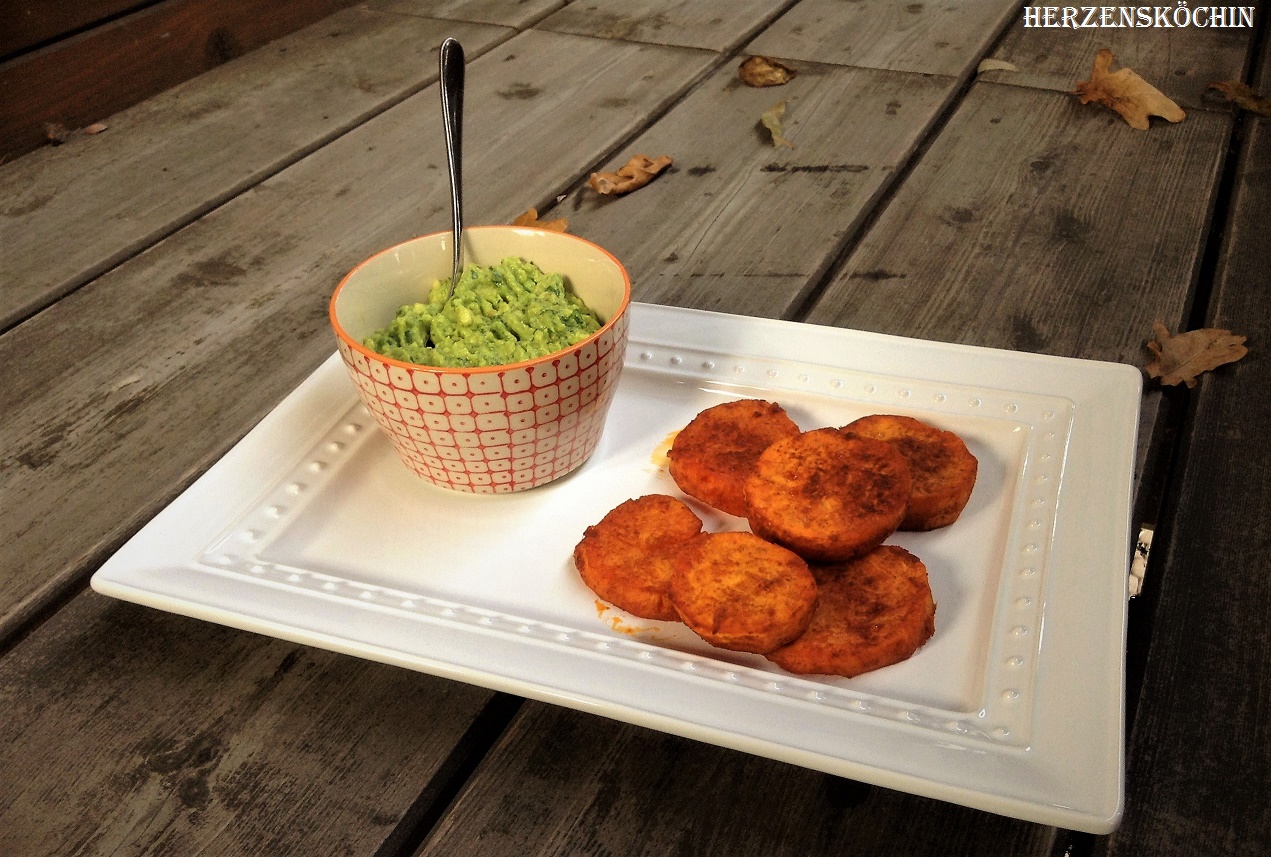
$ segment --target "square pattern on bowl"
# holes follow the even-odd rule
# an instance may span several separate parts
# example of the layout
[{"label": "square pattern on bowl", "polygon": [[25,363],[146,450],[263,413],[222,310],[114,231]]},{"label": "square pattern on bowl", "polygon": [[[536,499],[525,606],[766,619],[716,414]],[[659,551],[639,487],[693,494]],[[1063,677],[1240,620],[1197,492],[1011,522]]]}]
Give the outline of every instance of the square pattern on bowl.
[{"label": "square pattern on bowl", "polygon": [[341,358],[373,418],[387,431],[401,460],[419,476],[443,487],[476,493],[508,493],[545,484],[580,466],[597,446],[624,357],[627,321],[625,314],[600,335],[541,363],[461,372],[440,367],[403,367],[349,347],[342,339],[339,343]]}]

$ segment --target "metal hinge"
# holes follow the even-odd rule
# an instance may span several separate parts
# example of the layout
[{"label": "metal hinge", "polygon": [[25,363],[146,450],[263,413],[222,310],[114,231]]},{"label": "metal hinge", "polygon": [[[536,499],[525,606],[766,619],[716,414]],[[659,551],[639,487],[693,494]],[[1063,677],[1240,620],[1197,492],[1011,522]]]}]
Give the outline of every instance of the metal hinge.
[{"label": "metal hinge", "polygon": [[1143,526],[1140,530],[1133,551],[1128,582],[1128,597],[1133,598],[1140,594],[1144,580],[1154,532],[1153,527]]}]

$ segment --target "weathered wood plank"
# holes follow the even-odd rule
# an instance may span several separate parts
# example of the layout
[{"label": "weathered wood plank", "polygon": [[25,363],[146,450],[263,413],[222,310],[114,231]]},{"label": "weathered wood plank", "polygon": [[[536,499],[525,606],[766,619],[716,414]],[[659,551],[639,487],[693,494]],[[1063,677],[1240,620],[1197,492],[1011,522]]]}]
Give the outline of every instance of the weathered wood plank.
[{"label": "weathered wood plank", "polygon": [[112,600],[90,592],[77,598],[0,661],[0,853],[33,857],[94,854],[373,854],[390,838],[433,781],[465,753],[465,735],[493,694],[478,688],[271,639]]},{"label": "weathered wood plank", "polygon": [[[1177,328],[1189,308],[1231,123],[1229,117],[1197,111],[1178,125],[1162,125],[1145,134],[1130,128],[1116,114],[1057,93],[978,82],[919,164],[806,316],[812,322],[946,341],[1140,364],[1155,319]],[[1148,391],[1144,398],[1138,462],[1141,475],[1153,434],[1160,394]]]},{"label": "weathered wood plank", "polygon": [[[0,629],[7,630],[90,572],[93,564],[207,467],[334,349],[325,306],[340,276],[369,254],[412,235],[449,228],[449,202],[437,92],[434,86],[363,125],[0,337],[0,363],[7,377],[0,387],[0,529]],[[465,139],[473,142],[465,159],[465,207],[470,223],[501,222],[560,193],[701,75],[715,57],[707,52],[528,31],[468,66]],[[63,344],[68,330],[76,336],[73,350]]]},{"label": "weathered wood plank", "polygon": [[[1203,376],[1193,394],[1182,473],[1169,527],[1159,532],[1163,561],[1153,563],[1148,584],[1158,598],[1151,622],[1153,634],[1137,714],[1127,751],[1127,802],[1122,828],[1097,844],[1096,853],[1107,856],[1271,853],[1271,737],[1266,726],[1271,704],[1271,583],[1266,573],[1266,549],[1271,511],[1271,464],[1260,443],[1271,416],[1266,342],[1271,341],[1271,246],[1266,239],[1266,215],[1271,208],[1271,119],[1249,119],[1206,325],[1230,329],[1247,336],[1251,352],[1243,361]],[[1262,91],[1271,81],[1271,47],[1263,61]]]},{"label": "weathered wood plank", "polygon": [[809,314],[810,321],[951,341],[1139,364],[1154,318],[1178,325],[1185,311],[1231,123],[1227,117],[1201,114],[1175,125],[1162,124],[1143,134],[1128,127],[1116,114],[1055,93],[978,83]]},{"label": "weathered wood plank", "polygon": [[[306,154],[436,79],[435,50],[450,33],[462,39],[474,57],[512,34],[508,29],[372,13],[355,9],[338,15],[112,117],[107,132],[34,153],[0,169],[0,323],[4,329]],[[153,187],[163,190],[138,194],[136,189]]]},{"label": "weathered wood plank", "polygon": [[1018,0],[942,0],[919,2],[904,0],[802,0],[747,47],[750,52],[852,66],[963,77],[972,71],[999,31],[1015,18],[1019,4]]},{"label": "weathered wood plank", "polygon": [[607,38],[688,47],[697,47],[726,52],[756,32],[792,4],[793,0],[735,0],[726,5],[710,3],[685,3],[678,0],[591,0],[585,3],[573,3],[545,19],[538,26],[543,29]]},{"label": "weathered wood plank", "polygon": [[1019,71],[986,71],[981,80],[1070,92],[1079,81],[1088,80],[1095,55],[1102,48],[1112,49],[1119,66],[1132,69],[1186,109],[1215,108],[1216,102],[1204,92],[1211,82],[1242,78],[1253,31],[1249,29],[1171,28],[1100,28],[1086,29],[1025,27],[1021,15],[992,56],[1015,64]]},{"label": "weathered wood plank", "polygon": [[434,18],[492,24],[514,27],[518,29],[525,28],[552,11],[565,5],[569,0],[373,0],[366,5],[372,10],[424,16]]},{"label": "weathered wood plank", "polygon": [[[607,200],[582,187],[556,213],[570,215],[574,230],[600,241],[620,255],[633,273],[638,298],[645,300],[767,316],[788,316],[857,229],[957,88],[957,78],[869,69],[844,69],[825,64],[842,58],[842,32],[828,25],[799,26],[808,5],[817,16],[832,13],[806,1],[770,26],[747,51],[813,61],[792,61],[801,71],[787,86],[758,90],[738,84],[733,67],[722,68],[685,101],[611,161],[608,168],[622,164],[632,153],[669,154],[678,160],[671,172],[631,197]],[[989,27],[936,47],[946,32],[928,24],[913,25],[902,40],[915,55],[944,54],[947,66],[965,77],[994,37]],[[795,148],[776,148],[758,120],[764,110],[782,100],[789,101],[782,125]],[[971,4],[968,21],[1002,17],[1002,2]],[[569,8],[581,17],[593,4]],[[839,17],[862,14],[853,7]],[[910,19],[925,20],[921,14],[905,13]],[[865,9],[883,14],[888,7]]]},{"label": "weathered wood plank", "polygon": [[13,157],[45,144],[44,122],[79,128],[119,111],[172,86],[353,4],[356,0],[240,0],[210,3],[202,0],[167,0],[0,66],[0,157]]},{"label": "weathered wood plank", "polygon": [[[915,147],[957,85],[951,78],[800,63],[800,74],[784,87],[759,89],[739,84],[734,63],[721,68],[675,109],[611,160],[611,170],[635,153],[675,157],[673,170],[631,196],[608,199],[583,186],[552,213],[569,215],[572,231],[600,242],[621,258],[632,274],[636,297],[642,300],[770,317],[788,316],[811,284],[823,273]],[[777,148],[759,120],[765,110],[782,99],[789,102],[782,127],[795,148]]]},{"label": "weathered wood plank", "polygon": [[848,781],[798,767],[538,703],[526,703],[499,744],[491,752],[416,857],[593,854],[765,857],[886,854],[925,855],[1049,855],[1053,844],[1053,829]]}]

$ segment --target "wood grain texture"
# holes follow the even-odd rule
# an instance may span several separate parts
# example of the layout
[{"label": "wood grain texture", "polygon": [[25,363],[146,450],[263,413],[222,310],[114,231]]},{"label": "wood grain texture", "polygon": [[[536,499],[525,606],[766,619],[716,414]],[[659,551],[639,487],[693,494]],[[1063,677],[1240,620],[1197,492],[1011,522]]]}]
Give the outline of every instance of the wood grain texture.
[{"label": "wood grain texture", "polygon": [[508,29],[372,13],[351,9],[110,118],[109,131],[36,152],[0,169],[0,329],[4,329],[199,216],[436,79],[438,45],[450,33],[464,40],[472,57],[512,34]]},{"label": "wood grain texture", "polygon": [[1227,328],[1247,336],[1250,353],[1241,361],[1202,376],[1193,394],[1183,469],[1162,562],[1153,562],[1147,585],[1158,588],[1152,638],[1137,715],[1128,745],[1126,811],[1121,829],[1097,843],[1096,854],[1122,857],[1215,854],[1234,855],[1271,853],[1271,735],[1266,727],[1271,706],[1271,582],[1266,573],[1268,528],[1271,517],[1271,465],[1262,442],[1271,413],[1271,367],[1265,345],[1271,338],[1271,246],[1266,239],[1266,214],[1271,208],[1271,119],[1248,119],[1246,145],[1240,156],[1228,223],[1206,326]]},{"label": "wood grain texture", "polygon": [[531,702],[523,707],[501,742],[491,751],[417,857],[619,854],[629,857],[802,857],[806,855],[1019,855],[1050,855],[1054,829],[860,784],[794,766],[611,721],[591,715]]},{"label": "wood grain texture", "polygon": [[491,696],[489,691],[118,602],[90,592],[80,596],[0,661],[0,840],[0,853],[30,857],[100,854],[373,854],[382,845],[460,747],[467,731]]},{"label": "wood grain texture", "polygon": [[775,56],[862,67],[963,77],[973,70],[1000,30],[1016,17],[1019,0],[862,0],[803,0],[746,47],[748,52]]},{"label": "wood grain texture", "polygon": [[1162,124],[1145,133],[1132,130],[1112,111],[1098,110],[1063,95],[978,82],[809,314],[809,321],[940,340],[1140,364],[1154,318],[1176,326],[1185,316],[1231,123],[1227,117],[1200,113],[1177,125]]},{"label": "wood grain texture", "polygon": [[[1136,132],[1110,111],[1082,106],[1067,95],[977,82],[925,156],[808,313],[807,321],[937,340],[1144,365],[1153,320],[1177,329],[1189,309],[1231,123],[1227,116],[1197,112],[1182,123]],[[1141,478],[1154,434],[1159,392],[1144,393],[1136,474]]]},{"label": "wood grain texture", "polygon": [[46,143],[45,123],[56,123],[74,129],[100,120],[157,93],[348,6],[357,0],[168,0],[0,66],[0,156],[14,157]]},{"label": "wood grain texture", "polygon": [[[735,63],[729,63],[704,82],[681,104],[612,159],[606,170],[622,165],[632,154],[670,155],[676,160],[670,172],[634,194],[617,198],[601,196],[584,186],[551,213],[569,216],[572,231],[601,243],[623,260],[632,275],[635,296],[640,300],[770,317],[787,316],[857,228],[955,89],[954,79],[800,63],[800,73],[786,86],[758,89],[740,84]],[[788,102],[782,129],[794,148],[777,147],[759,120],[764,111],[781,100]]]},{"label": "wood grain texture", "polygon": [[572,3],[537,25],[543,29],[614,39],[710,49],[725,52],[747,39],[792,4],[793,0],[734,0],[728,4],[704,3],[687,3],[680,0],[589,0]]},{"label": "wood grain texture", "polygon": [[[64,299],[0,338],[0,363],[6,375],[0,394],[0,505],[6,510],[0,526],[0,629],[6,630],[91,572],[92,566],[216,459],[335,349],[326,314],[329,297],[341,276],[370,254],[414,235],[449,228],[449,197],[435,85],[354,130]],[[475,143],[464,160],[468,222],[504,222],[560,193],[706,70],[712,53],[528,31],[468,65],[465,138]],[[77,337],[74,350],[62,344],[67,330]],[[590,84],[581,94],[575,82],[585,75]]]},{"label": "wood grain texture", "polygon": [[1024,27],[1022,14],[991,56],[1016,64],[1018,71],[986,71],[979,78],[983,80],[1071,93],[1077,82],[1089,79],[1095,55],[1101,48],[1109,48],[1116,55],[1118,68],[1127,66],[1186,109],[1228,109],[1205,92],[1210,82],[1242,79],[1253,29],[1167,28],[1125,28],[1057,29]]},{"label": "wood grain texture", "polygon": [[419,15],[434,18],[502,25],[520,29],[530,25],[552,11],[566,5],[567,0],[372,0],[366,7],[373,10],[402,14]]},{"label": "wood grain texture", "polygon": [[14,0],[0,5],[0,58],[29,49],[44,42],[56,39],[103,20],[132,10],[145,4],[145,0],[81,0],[73,4],[52,0]]}]

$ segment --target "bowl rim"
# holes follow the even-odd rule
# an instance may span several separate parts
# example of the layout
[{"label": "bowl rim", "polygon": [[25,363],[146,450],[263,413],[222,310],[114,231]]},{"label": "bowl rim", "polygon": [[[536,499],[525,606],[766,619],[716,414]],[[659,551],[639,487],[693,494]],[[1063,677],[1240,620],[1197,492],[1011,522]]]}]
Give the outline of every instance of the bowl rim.
[{"label": "bowl rim", "polygon": [[440,231],[414,237],[382,249],[360,262],[341,278],[328,303],[329,320],[339,340],[350,348],[373,360],[412,371],[467,375],[501,372],[540,364],[599,340],[607,332],[612,330],[629,309],[631,298],[631,278],[625,266],[609,251],[592,241],[570,233],[532,227],[505,225],[484,225],[463,228],[465,232],[474,231],[508,231],[527,232],[555,237],[561,237],[588,245],[609,259],[621,274],[623,285],[623,293],[618,309],[599,329],[582,341],[548,354],[518,362],[479,367],[451,367],[409,363],[387,356],[368,348],[353,338],[341,325],[336,315],[336,301],[349,280],[367,265],[382,256],[414,242],[441,237],[451,237],[451,230]]}]

